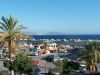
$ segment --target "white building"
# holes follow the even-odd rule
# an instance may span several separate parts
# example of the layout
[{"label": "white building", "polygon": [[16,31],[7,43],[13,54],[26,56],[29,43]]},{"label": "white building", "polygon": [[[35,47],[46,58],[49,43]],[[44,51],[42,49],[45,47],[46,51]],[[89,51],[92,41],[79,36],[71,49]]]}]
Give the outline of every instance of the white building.
[{"label": "white building", "polygon": [[53,51],[54,52],[58,50],[57,44],[55,43],[49,43],[48,45],[48,49],[49,51]]}]

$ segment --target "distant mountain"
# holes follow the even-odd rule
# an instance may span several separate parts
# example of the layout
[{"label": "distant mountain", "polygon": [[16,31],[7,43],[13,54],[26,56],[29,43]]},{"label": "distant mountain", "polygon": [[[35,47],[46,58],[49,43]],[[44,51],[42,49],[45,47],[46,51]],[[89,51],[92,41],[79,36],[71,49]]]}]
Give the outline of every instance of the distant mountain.
[{"label": "distant mountain", "polygon": [[53,32],[43,33],[39,33],[31,32],[27,32],[23,31],[23,33],[30,35],[100,35],[100,34],[69,34],[58,32]]},{"label": "distant mountain", "polygon": [[46,35],[66,35],[66,33],[56,32],[50,32],[48,33],[44,34]]},{"label": "distant mountain", "polygon": [[66,33],[56,32],[52,32],[44,33],[40,33],[28,32],[23,32],[29,35],[66,35]]},{"label": "distant mountain", "polygon": [[41,33],[40,33],[28,32],[24,32],[25,34],[32,35],[45,35]]}]

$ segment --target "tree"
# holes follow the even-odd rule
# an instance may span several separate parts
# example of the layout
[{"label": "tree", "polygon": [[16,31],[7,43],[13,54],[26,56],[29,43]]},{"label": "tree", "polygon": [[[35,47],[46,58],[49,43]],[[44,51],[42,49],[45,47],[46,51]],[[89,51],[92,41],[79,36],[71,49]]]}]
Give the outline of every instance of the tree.
[{"label": "tree", "polygon": [[11,15],[9,18],[4,18],[6,17],[2,16],[2,22],[0,22],[0,28],[2,31],[2,33],[0,33],[0,39],[1,45],[0,43],[1,46],[6,44],[8,46],[9,52],[9,58],[11,59],[15,53],[16,49],[16,45],[19,39],[22,38],[27,37],[26,34],[21,33],[21,31],[19,30],[25,29],[27,28],[22,25],[18,25],[19,21],[14,19]]},{"label": "tree", "polygon": [[58,71],[62,70],[62,73],[75,73],[79,68],[79,64],[77,62],[69,61],[67,59],[63,59],[65,60],[55,62],[55,64],[57,68],[62,68]]},{"label": "tree", "polygon": [[91,42],[93,43],[90,43],[85,46],[86,50],[84,51],[82,55],[82,60],[83,58],[86,62],[87,66],[87,70],[90,71],[95,71],[93,72],[97,71],[97,69],[96,64],[100,62],[100,56],[99,52],[100,54],[99,49],[99,45],[95,42]]},{"label": "tree", "polygon": [[44,52],[46,52],[46,51],[48,48],[47,49],[48,43],[46,42],[44,42],[43,46],[44,44]]},{"label": "tree", "polygon": [[10,70],[14,70],[16,72],[20,73],[20,75],[23,74],[21,73],[28,74],[34,72],[35,66],[32,62],[32,59],[25,54],[21,53],[20,53],[16,55],[16,59],[13,61],[5,60],[4,62],[4,66],[8,68]]}]

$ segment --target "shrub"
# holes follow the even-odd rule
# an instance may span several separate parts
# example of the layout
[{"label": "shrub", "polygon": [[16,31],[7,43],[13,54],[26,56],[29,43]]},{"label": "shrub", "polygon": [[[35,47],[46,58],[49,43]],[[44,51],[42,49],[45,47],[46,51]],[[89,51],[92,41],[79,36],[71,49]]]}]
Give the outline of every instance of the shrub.
[{"label": "shrub", "polygon": [[8,72],[6,71],[2,71],[1,70],[0,75],[8,75]]},{"label": "shrub", "polygon": [[16,72],[28,74],[29,73],[34,72],[34,69],[35,67],[32,62],[32,59],[26,55],[21,53],[19,53],[18,55],[17,53],[15,60],[11,61],[9,60],[5,60],[4,62],[4,66],[8,68],[10,71],[13,70]]},{"label": "shrub", "polygon": [[60,71],[61,69],[63,73],[75,73],[79,68],[79,64],[77,62],[69,61],[66,59],[64,60],[53,63],[55,64],[57,68],[61,68]]}]

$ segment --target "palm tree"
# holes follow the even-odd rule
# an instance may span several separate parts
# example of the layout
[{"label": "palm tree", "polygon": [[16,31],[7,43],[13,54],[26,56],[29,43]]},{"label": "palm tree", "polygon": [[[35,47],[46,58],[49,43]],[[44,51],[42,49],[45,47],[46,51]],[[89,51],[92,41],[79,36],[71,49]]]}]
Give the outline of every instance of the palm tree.
[{"label": "palm tree", "polygon": [[16,45],[18,41],[19,40],[21,39],[19,38],[23,38],[27,36],[27,35],[23,33],[22,34],[20,30],[25,29],[27,28],[22,25],[18,25],[19,21],[14,19],[11,15],[9,18],[7,18],[3,16],[2,17],[2,22],[0,22],[0,28],[2,31],[0,34],[0,39],[1,45],[7,44],[9,52],[9,56],[10,60],[13,56],[11,55],[14,55],[16,51]]},{"label": "palm tree", "polygon": [[46,42],[44,42],[43,46],[44,44],[44,51],[45,53],[48,48],[48,43]]},{"label": "palm tree", "polygon": [[84,53],[83,54],[82,58],[86,61],[87,65],[87,70],[90,71],[95,71],[93,72],[97,71],[97,69],[96,65],[99,61],[100,63],[100,54],[98,53],[100,53],[98,49],[98,45],[99,46],[96,42],[94,42],[87,44],[85,47],[86,49]]}]

